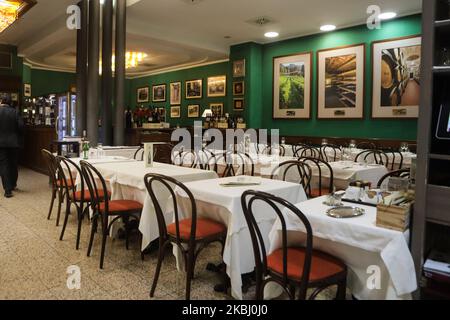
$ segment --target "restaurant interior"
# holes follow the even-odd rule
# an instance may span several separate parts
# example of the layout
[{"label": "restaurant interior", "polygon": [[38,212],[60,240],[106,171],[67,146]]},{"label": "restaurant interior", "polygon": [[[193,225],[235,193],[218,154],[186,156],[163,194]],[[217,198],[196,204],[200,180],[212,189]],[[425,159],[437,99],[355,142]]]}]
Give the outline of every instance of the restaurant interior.
[{"label": "restaurant interior", "polygon": [[[0,300],[273,300],[450,300],[450,98],[447,87],[450,76],[450,0],[225,0],[0,0],[0,126],[3,108],[16,112],[18,146],[1,145],[6,138],[0,136],[0,174],[4,187],[19,167],[10,192],[0,188]],[[16,160],[7,160],[7,155],[16,154]]]}]

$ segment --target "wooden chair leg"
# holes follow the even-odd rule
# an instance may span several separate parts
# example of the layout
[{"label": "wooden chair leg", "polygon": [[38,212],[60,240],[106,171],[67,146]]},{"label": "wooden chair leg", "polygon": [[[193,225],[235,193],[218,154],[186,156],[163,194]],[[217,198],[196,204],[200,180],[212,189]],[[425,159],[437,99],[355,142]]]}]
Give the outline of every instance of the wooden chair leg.
[{"label": "wooden chair leg", "polygon": [[63,201],[63,195],[61,190],[58,190],[58,209],[57,213],[56,226],[59,226],[61,210],[62,205]]},{"label": "wooden chair leg", "polygon": [[78,222],[77,229],[77,233],[76,246],[76,250],[79,250],[79,247],[81,235],[81,230],[82,224],[84,217],[84,211],[88,210],[89,206],[88,206],[84,209],[83,210],[82,206],[81,204],[79,208],[77,208],[78,212],[78,217],[77,224]]},{"label": "wooden chair leg", "polygon": [[107,236],[108,238],[108,231],[107,233],[108,228],[103,228],[102,233],[102,245],[101,249],[100,264],[100,269],[103,269],[104,263],[104,258],[106,246]]},{"label": "wooden chair leg", "polygon": [[125,228],[125,234],[126,250],[129,250],[129,237],[130,233],[129,222],[129,216],[125,216],[124,218],[123,216],[123,220]]},{"label": "wooden chair leg", "polygon": [[346,286],[347,284],[346,277],[339,283],[338,284],[336,298],[336,300],[346,300]]},{"label": "wooden chair leg", "polygon": [[195,259],[193,249],[190,249],[189,253],[187,255],[187,261],[186,280],[186,297],[185,295],[186,300],[190,300],[191,284],[194,272],[194,259]]},{"label": "wooden chair leg", "polygon": [[158,260],[154,278],[153,280],[152,287],[150,293],[150,297],[154,297],[154,293],[156,289],[157,284],[159,277],[161,268],[165,253],[165,242],[164,244],[161,240],[160,243],[158,256]]},{"label": "wooden chair leg", "polygon": [[88,248],[87,256],[89,257],[91,254],[92,247],[95,233],[96,233],[98,222],[98,217],[94,217],[92,224],[90,239],[89,243]]},{"label": "wooden chair leg", "polygon": [[64,236],[65,231],[67,226],[68,220],[68,216],[69,218],[70,212],[71,203],[67,198],[66,200],[66,210],[64,219],[63,226],[60,237],[60,241],[62,241]]},{"label": "wooden chair leg", "polygon": [[47,220],[50,220],[53,209],[55,198],[56,200],[56,194],[57,190],[55,189],[53,189],[52,192],[52,196],[49,210]]}]

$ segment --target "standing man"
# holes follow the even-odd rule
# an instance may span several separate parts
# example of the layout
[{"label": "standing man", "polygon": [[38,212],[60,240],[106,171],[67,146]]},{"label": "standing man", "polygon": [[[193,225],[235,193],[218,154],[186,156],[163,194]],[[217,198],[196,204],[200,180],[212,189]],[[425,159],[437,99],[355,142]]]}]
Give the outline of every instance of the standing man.
[{"label": "standing man", "polygon": [[11,107],[11,102],[9,98],[2,98],[0,105],[0,175],[4,191],[4,196],[9,199],[13,196],[12,191],[17,188],[18,172],[18,152],[21,145],[21,135],[23,127],[23,122],[18,111]]}]

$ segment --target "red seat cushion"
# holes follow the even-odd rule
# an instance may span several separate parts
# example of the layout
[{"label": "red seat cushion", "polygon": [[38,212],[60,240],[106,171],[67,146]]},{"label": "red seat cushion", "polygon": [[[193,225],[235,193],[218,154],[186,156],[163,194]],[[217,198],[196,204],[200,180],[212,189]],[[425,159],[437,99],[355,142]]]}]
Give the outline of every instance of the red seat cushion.
[{"label": "red seat cushion", "polygon": [[[325,279],[344,271],[345,270],[345,266],[340,260],[322,252],[318,252],[313,250],[310,277],[310,281],[315,281]],[[287,273],[289,278],[300,281],[302,277],[305,257],[305,250],[302,248],[288,248],[287,257]],[[267,257],[268,268],[280,274],[283,274],[283,249],[278,249]]]},{"label": "red seat cushion", "polygon": [[[62,187],[65,186],[65,183],[63,179],[61,179],[56,182],[58,187]],[[67,185],[69,188],[73,187],[73,183],[71,179],[67,179]]]},{"label": "red seat cushion", "polygon": [[[84,201],[89,202],[91,201],[91,195],[89,190],[85,190],[84,193]],[[81,191],[77,191],[76,193],[75,191],[75,198],[71,200],[80,201],[81,201],[82,192]],[[98,195],[100,199],[98,200],[103,201],[105,195],[103,190],[99,189],[101,190],[98,190]],[[111,192],[107,192],[109,198],[111,196]],[[71,193],[71,198],[73,198],[73,196]]]},{"label": "red seat cushion", "polygon": [[[143,206],[142,204],[136,201],[130,200],[112,200],[108,202],[108,208],[110,213],[118,213],[123,212],[138,211],[142,210]],[[99,208],[102,213],[105,209],[105,203],[100,203]]]},{"label": "red seat cushion", "polygon": [[[196,233],[196,239],[201,239],[205,238],[225,232],[226,232],[226,227],[222,224],[209,219],[197,218]],[[190,238],[191,230],[192,219],[186,219],[179,222],[179,227],[180,235],[181,239],[187,240]],[[167,226],[167,230],[168,234],[176,237],[176,227],[175,223],[174,223]]]},{"label": "red seat cushion", "polygon": [[311,197],[315,198],[318,197],[330,194],[330,192],[328,188],[321,188],[323,189],[316,188],[311,190]]}]

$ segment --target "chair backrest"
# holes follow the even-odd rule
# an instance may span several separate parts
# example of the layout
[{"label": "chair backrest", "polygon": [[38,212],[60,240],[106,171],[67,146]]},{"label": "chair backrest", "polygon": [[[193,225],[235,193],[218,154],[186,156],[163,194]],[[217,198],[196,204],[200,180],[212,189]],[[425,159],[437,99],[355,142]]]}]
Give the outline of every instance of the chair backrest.
[{"label": "chair backrest", "polygon": [[184,167],[193,168],[197,166],[197,154],[192,150],[181,150],[183,151],[179,151],[178,155],[174,158],[174,160],[173,164],[179,166]]},{"label": "chair backrest", "polygon": [[306,157],[317,158],[321,158],[321,153],[319,148],[309,146],[307,147],[303,147],[296,149],[295,154],[294,152],[294,157]]},{"label": "chair backrest", "polygon": [[[318,196],[322,196],[324,190],[327,191],[327,194],[331,194],[334,190],[334,175],[333,170],[329,163],[321,159],[309,157],[301,157],[297,160],[306,163],[312,168],[313,176],[317,176],[318,192]],[[310,198],[312,195],[312,190],[316,187],[310,185],[309,192]],[[324,175],[328,172],[328,176]]]},{"label": "chair backrest", "polygon": [[356,148],[360,149],[373,150],[377,149],[377,147],[375,143],[371,142],[359,142],[361,143],[357,143]]},{"label": "chair backrest", "polygon": [[[278,165],[273,171],[271,175],[271,179],[275,179],[279,180],[292,182],[297,182],[302,185],[305,191],[310,190],[310,184],[312,176],[312,171],[310,166],[306,163],[296,160],[292,160],[290,161],[286,161]],[[298,180],[294,181],[294,176]]]},{"label": "chair backrest", "polygon": [[160,238],[161,241],[166,240],[168,236],[164,212],[166,203],[164,200],[164,208],[162,207],[157,194],[164,194],[164,189],[170,193],[173,204],[174,216],[176,231],[176,242],[178,246],[182,247],[182,239],[180,235],[180,218],[188,218],[185,211],[185,217],[180,217],[178,202],[175,192],[175,188],[177,187],[182,190],[187,197],[191,207],[190,217],[192,220],[189,242],[191,248],[194,247],[197,223],[197,209],[194,197],[191,191],[181,182],[171,177],[158,174],[148,174],[144,176],[144,181],[147,190],[150,196],[156,213]]},{"label": "chair backrest", "polygon": [[[109,201],[106,182],[100,172],[92,165],[88,162],[84,161],[80,161],[82,175],[86,184],[87,184],[90,195],[92,208],[98,212],[99,212],[99,204],[103,202],[105,206],[105,212],[109,212]],[[102,189],[105,192],[101,192]]]},{"label": "chair backrest", "polygon": [[376,164],[384,165],[385,167],[389,168],[389,159],[388,155],[384,152],[380,150],[367,150],[360,152],[355,158],[355,162],[359,162],[362,160],[365,162],[372,162]]},{"label": "chair backrest", "polygon": [[282,145],[277,145],[277,147],[274,147],[270,145],[266,145],[268,146],[265,146],[261,153],[261,154],[266,155],[272,155],[285,156],[285,147]]},{"label": "chair backrest", "polygon": [[292,204],[283,199],[267,193],[249,190],[243,193],[241,199],[241,203],[245,217],[250,233],[255,261],[257,279],[264,279],[268,274],[267,255],[267,251],[264,243],[264,239],[258,226],[254,213],[254,204],[258,202],[269,205],[274,212],[276,217],[280,221],[282,234],[281,238],[282,240],[281,244],[283,263],[282,273],[283,282],[282,284],[285,288],[288,284],[287,257],[289,248],[288,243],[286,218],[282,210],[285,209],[297,216],[305,228],[306,233],[305,252],[305,257],[304,261],[300,287],[300,296],[305,296],[308,285],[312,259],[313,239],[313,234],[311,226],[308,220],[300,210]]},{"label": "chair backrest", "polygon": [[247,175],[254,176],[255,172],[255,166],[253,160],[249,154],[243,153],[226,152],[216,156],[215,159],[214,171],[221,177],[228,177],[242,175]]},{"label": "chair backrest", "polygon": [[57,185],[57,181],[59,180],[58,171],[58,167],[56,157],[49,151],[45,149],[41,149],[41,153],[45,161],[47,167],[48,175],[50,176],[50,180],[53,186],[56,187]]},{"label": "chair backrest", "polygon": [[143,161],[144,159],[144,147],[142,146],[140,146],[136,151],[133,158],[138,161]]},{"label": "chair backrest", "polygon": [[388,173],[385,175],[378,181],[377,188],[381,188],[381,185],[382,187],[384,181],[389,178],[392,177],[410,178],[410,169],[402,169],[394,171]]},{"label": "chair backrest", "polygon": [[322,159],[327,162],[337,162],[342,152],[340,147],[338,146],[328,144],[326,145],[321,146],[320,150]]},{"label": "chair backrest", "polygon": [[[75,199],[75,193],[77,192],[77,188],[75,187],[76,183],[76,178],[78,177],[73,174],[76,173],[80,178],[80,182],[79,189],[81,193],[81,199],[84,199],[84,191],[85,191],[83,175],[82,176],[81,168],[75,163],[71,160],[65,157],[60,156],[56,157],[58,168],[60,174],[60,179],[63,183],[63,186],[66,190],[66,196],[69,197],[72,195],[72,198]],[[71,189],[70,186],[74,186]]]},{"label": "chair backrest", "polygon": [[[388,169],[392,170],[390,171],[399,170],[403,168],[403,166],[404,158],[402,153],[398,151],[394,150],[386,150],[388,151],[383,151],[388,155],[392,155],[391,163],[390,164]],[[396,164],[398,164],[398,167],[396,167]]]},{"label": "chair backrest", "polygon": [[211,150],[204,148],[200,150],[199,149],[196,153],[197,159],[197,167],[204,170],[214,170],[215,158],[216,158],[215,154]]}]

